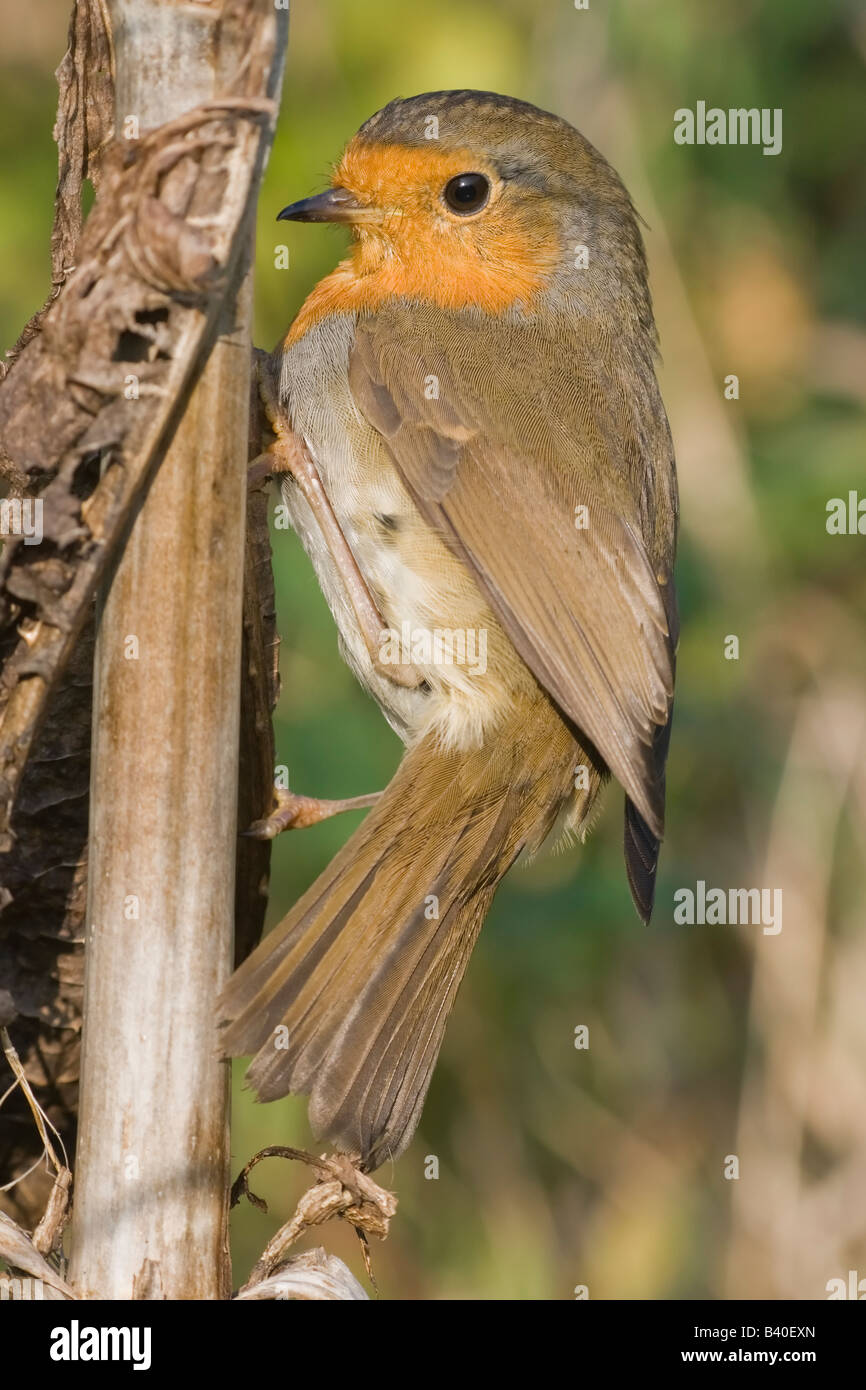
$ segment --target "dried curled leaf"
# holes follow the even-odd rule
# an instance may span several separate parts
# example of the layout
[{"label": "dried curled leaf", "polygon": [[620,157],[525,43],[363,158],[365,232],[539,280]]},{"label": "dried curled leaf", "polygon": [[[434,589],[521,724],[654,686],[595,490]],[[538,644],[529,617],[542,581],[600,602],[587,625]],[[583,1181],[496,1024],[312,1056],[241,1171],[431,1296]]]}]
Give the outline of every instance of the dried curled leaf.
[{"label": "dried curled leaf", "polygon": [[366,1292],[345,1264],[336,1257],[328,1254],[320,1247],[294,1257],[281,1266],[277,1272],[253,1286],[248,1286],[236,1295],[237,1300],[273,1300],[338,1301],[369,1300]]},{"label": "dried curled leaf", "polygon": [[29,1237],[8,1217],[0,1211],[0,1257],[13,1268],[35,1277],[68,1299],[73,1299],[77,1297],[74,1291],[49,1263],[35,1248]]}]

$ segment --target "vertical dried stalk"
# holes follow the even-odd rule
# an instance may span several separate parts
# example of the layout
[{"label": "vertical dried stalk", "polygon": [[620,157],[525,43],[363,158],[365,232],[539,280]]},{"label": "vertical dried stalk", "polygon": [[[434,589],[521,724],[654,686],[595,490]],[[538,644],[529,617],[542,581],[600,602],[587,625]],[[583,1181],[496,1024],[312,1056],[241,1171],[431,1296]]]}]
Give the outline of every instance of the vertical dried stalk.
[{"label": "vertical dried stalk", "polygon": [[[216,346],[191,396],[110,582],[100,617],[96,662],[84,1046],[71,1279],[80,1292],[106,1298],[155,1297],[208,1299],[226,1297],[230,1280],[226,1235],[228,1182],[227,1069],[217,1058],[212,1003],[232,963],[241,625],[250,357],[250,281],[244,256],[225,300]],[[169,0],[110,0],[117,75],[116,129],[135,116],[142,131],[176,117],[198,101],[226,94],[250,47],[250,26],[271,27],[272,57],[268,96],[280,79],[279,13],[263,0],[224,0],[223,5],[178,6]]]}]

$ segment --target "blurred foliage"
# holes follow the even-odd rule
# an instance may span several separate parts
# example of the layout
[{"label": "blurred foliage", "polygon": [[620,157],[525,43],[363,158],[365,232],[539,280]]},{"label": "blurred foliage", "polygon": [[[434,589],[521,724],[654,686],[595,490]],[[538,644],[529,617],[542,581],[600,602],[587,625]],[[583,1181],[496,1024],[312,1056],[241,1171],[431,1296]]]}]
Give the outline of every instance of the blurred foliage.
[{"label": "blurred foliage", "polygon": [[[866,17],[854,0],[595,3],[585,12],[565,0],[457,0],[408,8],[395,0],[297,0],[281,121],[260,204],[257,259],[257,342],[271,348],[346,241],[338,230],[274,223],[283,204],[323,188],[344,143],[366,117],[394,96],[447,87],[482,87],[529,99],[569,117],[620,169],[644,217],[683,498],[679,583],[683,624],[669,781],[669,824],[653,924],[643,929],[632,911],[621,860],[621,796],[615,788],[587,845],[513,871],[495,902],[453,1016],[417,1140],[395,1169],[378,1175],[401,1199],[391,1239],[373,1255],[379,1289],[388,1298],[570,1298],[581,1283],[596,1297],[823,1297],[827,1279],[866,1266],[864,1022],[863,864],[866,859],[864,537],[826,534],[826,502],[864,484],[866,364],[866,123],[862,120]],[[359,794],[386,783],[400,746],[338,658],[332,622],[297,541],[274,533],[284,686],[276,742],[296,790],[329,797]],[[0,92],[0,317],[6,346],[46,291],[54,173],[52,69],[62,55],[66,5],[50,0],[39,24],[2,0],[0,22],[7,41]],[[786,913],[779,937],[748,927],[676,926],[672,893],[701,879],[712,885],[782,887]],[[674,110],[696,104],[782,108],[784,145],[776,158],[754,147],[677,146],[672,139]],[[276,842],[271,920],[275,921],[327,862],[359,818],[344,818]],[[237,1282],[305,1186],[307,1177],[273,1161],[253,1174],[271,1214],[245,1208],[234,1221]],[[238,1164],[264,1143],[310,1143],[303,1099],[258,1108],[238,1083],[233,1148]],[[348,1230],[317,1236],[361,1273],[360,1251]],[[727,1154],[740,1155],[740,1181],[723,1178]],[[740,399],[723,399],[727,374],[740,376]],[[574,1049],[576,1025],[590,1026],[590,1050]],[[275,268],[275,247],[289,244],[290,270]],[[727,635],[739,636],[739,661],[724,659]],[[425,1156],[439,1157],[439,1180],[425,1179]]]}]

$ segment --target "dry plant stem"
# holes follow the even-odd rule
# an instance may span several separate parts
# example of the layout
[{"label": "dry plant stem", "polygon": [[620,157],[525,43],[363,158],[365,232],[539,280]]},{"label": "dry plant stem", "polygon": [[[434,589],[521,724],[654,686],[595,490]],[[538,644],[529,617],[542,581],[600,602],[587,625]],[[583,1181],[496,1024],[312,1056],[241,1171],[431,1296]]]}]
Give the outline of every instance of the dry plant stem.
[{"label": "dry plant stem", "polygon": [[6,1027],[0,1029],[0,1046],[26,1098],[42,1142],[45,1154],[51,1161],[57,1174],[66,1170],[66,1166],[58,1157],[51,1143],[46,1126],[43,1111],[35,1097],[28,1081],[16,1050]]},{"label": "dry plant stem", "polygon": [[292,1244],[311,1227],[321,1225],[335,1217],[342,1217],[353,1226],[361,1239],[368,1271],[367,1239],[371,1234],[383,1240],[387,1236],[390,1220],[396,1211],[397,1201],[393,1194],[380,1186],[358,1168],[350,1156],[339,1154],[317,1158],[302,1150],[281,1146],[269,1146],[255,1155],[241,1172],[232,1188],[232,1205],[244,1194],[259,1208],[266,1210],[265,1204],[249,1190],[248,1172],[266,1157],[282,1157],[303,1162],[314,1169],[317,1175],[315,1184],[303,1195],[291,1220],[283,1225],[268,1244],[253,1269],[243,1291],[250,1289],[273,1273]]},{"label": "dry plant stem", "polygon": [[[256,169],[233,231],[236,253],[221,284],[218,337],[200,379],[175,415],[176,428],[105,592],[98,626],[82,1091],[70,1281],[85,1297],[219,1299],[227,1296],[228,1068],[220,1061],[213,1032],[213,1003],[232,960],[250,341],[249,233],[261,147],[246,150]],[[169,0],[110,0],[117,68],[116,117],[119,128],[130,113],[144,129],[172,120],[180,133],[190,104],[217,96],[221,105],[270,98],[282,69],[285,15],[257,0],[223,0],[221,6],[178,6]],[[186,199],[191,143],[180,140],[156,154],[183,212],[138,225],[129,253],[143,278],[171,285],[159,230],[181,239],[212,214]],[[232,143],[218,137],[200,153],[203,166],[226,170],[225,199],[238,195],[231,183]],[[250,80],[261,85],[223,104],[222,95],[255,58]]]},{"label": "dry plant stem", "polygon": [[[227,1069],[219,1063],[211,1037],[214,1000],[230,970],[233,920],[247,382],[242,336],[220,340],[195,390],[117,568],[99,621],[96,664],[82,1082],[78,1153],[73,1283],[107,1297],[130,1298],[147,1257],[159,1262],[163,1297],[220,1298],[228,1292],[225,1230]],[[243,291],[237,317],[246,324],[250,297]],[[136,660],[125,660],[130,637],[138,643]]]},{"label": "dry plant stem", "polygon": [[[20,490],[39,497],[44,506],[43,542],[35,556],[16,538],[0,554],[0,629],[11,641],[0,678],[0,853],[10,845],[9,823],[22,773],[49,697],[89,614],[95,589],[154,470],[177,416],[177,404],[213,339],[219,314],[244,239],[237,230],[258,180],[276,114],[274,48],[261,40],[262,28],[284,27],[286,12],[264,13],[258,0],[222,0],[224,30],[252,44],[255,77],[267,91],[204,102],[166,127],[112,147],[103,160],[101,192],[78,245],[75,270],[0,387],[0,459]],[[202,22],[218,24],[220,13],[166,5],[175,25],[189,24],[207,44]],[[130,24],[144,23],[159,0],[145,0]],[[184,56],[179,47],[164,71],[177,73]],[[163,93],[149,70],[148,92],[157,102]],[[198,89],[188,81],[183,103],[194,102]],[[206,59],[213,80],[213,52]]]},{"label": "dry plant stem", "polygon": [[[68,34],[68,49],[57,71],[59,95],[55,134],[58,144],[58,176],[51,241],[52,287],[45,303],[24,327],[15,345],[0,363],[1,381],[19,355],[40,330],[45,317],[74,268],[75,250],[82,227],[81,185],[88,177],[98,193],[100,182],[100,157],[113,134],[113,105],[114,57],[104,0],[79,0],[73,5]],[[0,473],[15,478],[0,457]]]},{"label": "dry plant stem", "polygon": [[[89,773],[93,644],[93,620],[88,620],[61,676],[22,782],[16,817],[10,827],[0,871],[0,975],[6,975],[16,1013],[15,1032],[23,1073],[45,1099],[45,1118],[73,1152],[80,1056],[80,1013],[83,988],[87,805]],[[2,382],[20,354],[42,330],[43,321],[75,268],[76,250],[82,231],[82,184],[88,177],[98,195],[101,185],[101,160],[114,128],[114,58],[103,0],[77,0],[72,9],[66,53],[57,72],[58,104],[54,135],[58,151],[58,175],[51,240],[52,287],[46,303],[23,329],[14,348],[0,364]],[[38,1224],[33,1243],[44,1254],[58,1244],[68,1209],[70,1172],[63,1168],[51,1182],[39,1128],[21,1123],[32,1098],[18,1085],[0,1117],[0,1171],[15,1178],[3,1188],[0,1204],[26,1229]],[[32,494],[33,479],[10,460],[0,444],[0,472],[20,497]],[[39,939],[36,992],[28,987],[34,938]],[[0,650],[6,653],[11,633],[0,636]],[[23,619],[15,635],[35,630]]]},{"label": "dry plant stem", "polygon": [[60,1240],[69,1215],[69,1201],[72,1184],[72,1173],[67,1167],[58,1172],[43,1216],[33,1235],[33,1243],[36,1250],[45,1255],[60,1247]]},{"label": "dry plant stem", "polygon": [[[241,711],[235,899],[235,966],[239,965],[259,941],[267,905],[271,844],[242,835],[250,823],[275,806],[274,781],[275,748],[272,715],[279,694],[279,642],[276,630],[275,600],[268,517],[268,497],[264,486],[248,488],[242,660]],[[256,380],[250,382],[250,454],[261,452],[264,423]]]}]

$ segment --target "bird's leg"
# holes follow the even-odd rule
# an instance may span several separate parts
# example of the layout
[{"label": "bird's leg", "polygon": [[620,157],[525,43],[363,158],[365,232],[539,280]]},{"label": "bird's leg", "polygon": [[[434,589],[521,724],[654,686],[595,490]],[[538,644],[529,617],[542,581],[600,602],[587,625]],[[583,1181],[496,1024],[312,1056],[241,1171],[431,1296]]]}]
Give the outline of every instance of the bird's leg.
[{"label": "bird's leg", "polygon": [[267,816],[254,822],[243,834],[249,837],[264,840],[271,839],[286,830],[304,828],[346,811],[361,809],[372,806],[382,794],[376,793],[339,800],[325,800],[304,796],[277,787],[276,794],[278,803],[276,809]]},{"label": "bird's leg", "polygon": [[415,689],[421,682],[421,675],[410,666],[397,663],[387,665],[381,658],[381,640],[385,625],[337,520],[315,464],[302,442],[292,433],[284,431],[276,440],[272,450],[280,465],[275,471],[288,472],[294,477],[310,507],[344,584],[370,659],[375,669],[398,685]]},{"label": "bird's leg", "polygon": [[254,490],[262,483],[273,475],[276,470],[277,461],[273,452],[269,449],[257,455],[247,466],[247,485],[249,490]]},{"label": "bird's leg", "polygon": [[278,411],[270,375],[259,368],[259,387],[266,413],[276,438],[268,451],[250,463],[248,477],[253,479],[253,485],[269,472],[274,475],[288,472],[295,479],[310,507],[344,584],[372,665],[378,673],[400,686],[412,689],[422,684],[423,677],[409,664],[383,662],[381,653],[383,636],[387,629],[338,522],[314,462],[305,445],[286,424]]},{"label": "bird's leg", "polygon": [[[309,453],[285,423],[279,410],[267,354],[255,352],[253,367],[263,408],[274,437],[265,449],[249,463],[247,474],[248,489],[254,489],[272,476],[288,471],[296,478],[309,502],[345,583],[371,658],[379,669],[379,635],[384,629],[384,624],[342,533]],[[338,800],[328,800],[309,797],[278,787],[275,791],[277,806],[266,816],[255,821],[243,834],[254,839],[269,840],[286,830],[304,828],[343,812],[371,807],[379,798],[379,793]],[[391,667],[385,673],[400,684],[420,684],[419,679],[406,680],[403,670]]]}]

